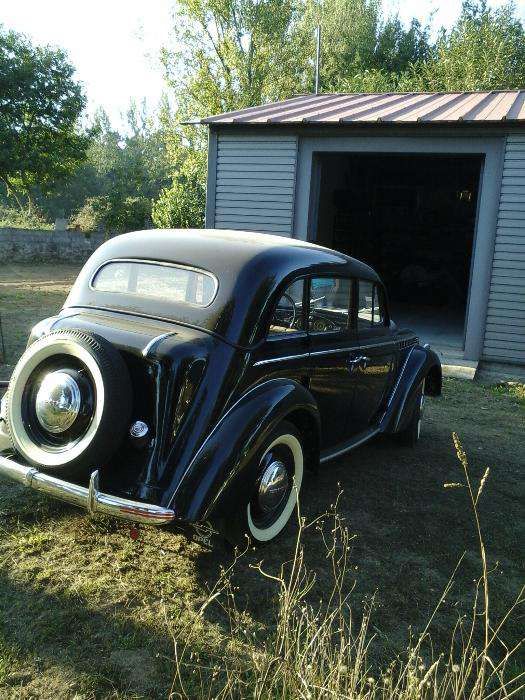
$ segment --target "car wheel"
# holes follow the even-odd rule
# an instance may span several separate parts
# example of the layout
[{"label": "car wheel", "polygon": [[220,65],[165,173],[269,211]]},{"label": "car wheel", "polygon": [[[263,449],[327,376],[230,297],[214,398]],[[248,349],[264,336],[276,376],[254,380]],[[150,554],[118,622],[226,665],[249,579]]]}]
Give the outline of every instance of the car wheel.
[{"label": "car wheel", "polygon": [[10,382],[7,397],[7,428],[16,451],[30,464],[61,476],[78,477],[86,476],[90,470],[102,466],[115,452],[123,438],[130,419],[131,407],[131,384],[127,368],[121,355],[109,342],[93,334],[77,330],[65,330],[50,333],[30,345],[17,364]]},{"label": "car wheel", "polygon": [[418,388],[416,401],[410,421],[407,427],[397,435],[399,443],[405,446],[414,447],[419,440],[421,432],[421,428],[424,409],[425,398],[424,389],[424,382],[422,382]]},{"label": "car wheel", "polygon": [[272,541],[283,531],[296,509],[303,478],[304,464],[304,453],[301,436],[293,424],[283,421],[265,441],[257,456],[258,466],[258,475],[250,495],[250,500],[242,506],[234,516],[224,524],[223,533],[231,544],[241,546],[249,541],[253,544],[259,545]]}]

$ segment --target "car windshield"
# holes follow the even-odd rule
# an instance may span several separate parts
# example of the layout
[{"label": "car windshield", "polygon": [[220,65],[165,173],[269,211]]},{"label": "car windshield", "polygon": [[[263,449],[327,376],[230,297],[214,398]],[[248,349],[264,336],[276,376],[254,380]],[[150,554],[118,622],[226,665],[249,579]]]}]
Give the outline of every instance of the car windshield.
[{"label": "car windshield", "polygon": [[152,298],[191,304],[204,307],[209,305],[214,299],[218,286],[216,278],[206,271],[179,266],[152,262],[126,261],[121,260],[108,263],[98,270],[92,281],[92,287],[98,291]]}]

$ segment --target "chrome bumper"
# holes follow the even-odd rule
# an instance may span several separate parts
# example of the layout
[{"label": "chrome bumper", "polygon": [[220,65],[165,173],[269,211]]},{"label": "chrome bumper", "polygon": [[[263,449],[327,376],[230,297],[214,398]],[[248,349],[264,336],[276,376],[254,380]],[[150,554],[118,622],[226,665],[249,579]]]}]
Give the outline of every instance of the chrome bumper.
[{"label": "chrome bumper", "polygon": [[94,471],[90,478],[89,487],[80,486],[57,478],[44,473],[34,468],[21,465],[9,458],[0,456],[0,476],[4,476],[24,485],[87,510],[90,515],[103,515],[145,524],[162,525],[172,522],[175,518],[175,512],[171,510],[156,505],[130,500],[98,491],[98,471]]}]

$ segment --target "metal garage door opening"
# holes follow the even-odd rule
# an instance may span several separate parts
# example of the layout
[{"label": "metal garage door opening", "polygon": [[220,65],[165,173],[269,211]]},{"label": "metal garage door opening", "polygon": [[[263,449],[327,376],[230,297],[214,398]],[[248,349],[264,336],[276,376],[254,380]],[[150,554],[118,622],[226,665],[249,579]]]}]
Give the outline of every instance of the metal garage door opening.
[{"label": "metal garage door opening", "polygon": [[444,349],[461,350],[464,346],[464,335],[482,160],[481,156],[438,156],[434,155],[350,154],[317,154],[318,192],[312,218],[317,225],[312,232],[316,242],[341,251],[368,263],[380,273],[389,291],[393,319],[400,325],[412,327],[423,340]]}]

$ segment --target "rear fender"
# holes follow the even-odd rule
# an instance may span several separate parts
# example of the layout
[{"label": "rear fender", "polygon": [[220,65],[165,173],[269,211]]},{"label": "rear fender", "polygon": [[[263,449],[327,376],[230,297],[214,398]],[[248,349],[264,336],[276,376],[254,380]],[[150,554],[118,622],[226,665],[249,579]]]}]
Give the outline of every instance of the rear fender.
[{"label": "rear fender", "polygon": [[416,345],[406,350],[406,354],[401,360],[401,369],[380,425],[382,432],[389,433],[395,433],[404,429],[412,415],[417,398],[419,385],[424,382],[425,395],[441,396],[442,382],[442,374],[441,365],[438,355],[427,346]]},{"label": "rear fender", "polygon": [[226,516],[241,503],[247,501],[252,486],[257,476],[258,462],[254,459],[266,436],[283,420],[289,420],[294,423],[303,435],[307,465],[315,468],[319,461],[320,423],[317,405],[309,391],[293,380],[273,379],[254,387],[232,406],[216,426],[193,459],[181,480],[171,501],[171,505],[180,517],[190,522],[209,518]]}]

